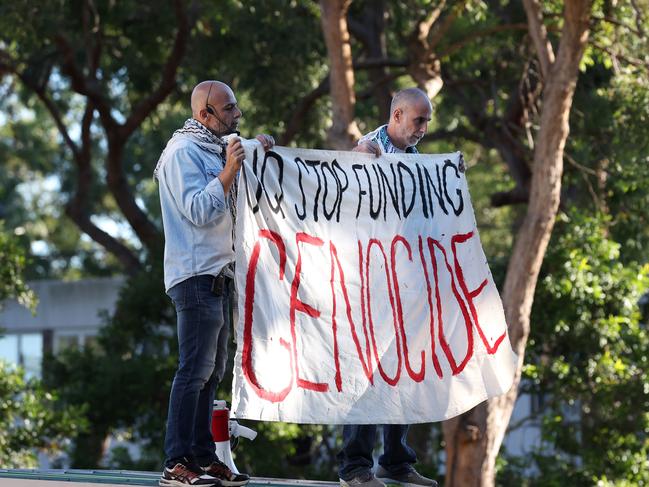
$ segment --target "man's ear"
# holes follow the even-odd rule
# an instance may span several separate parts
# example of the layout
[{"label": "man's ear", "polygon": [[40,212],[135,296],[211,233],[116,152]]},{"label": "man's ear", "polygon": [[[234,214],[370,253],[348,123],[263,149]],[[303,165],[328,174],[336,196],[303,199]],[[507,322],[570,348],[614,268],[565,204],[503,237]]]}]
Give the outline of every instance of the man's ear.
[{"label": "man's ear", "polygon": [[207,108],[203,108],[198,111],[199,120],[202,123],[206,122],[207,119],[209,114],[208,113],[206,109]]},{"label": "man's ear", "polygon": [[396,122],[400,122],[403,112],[402,108],[396,108],[393,113],[393,117]]}]

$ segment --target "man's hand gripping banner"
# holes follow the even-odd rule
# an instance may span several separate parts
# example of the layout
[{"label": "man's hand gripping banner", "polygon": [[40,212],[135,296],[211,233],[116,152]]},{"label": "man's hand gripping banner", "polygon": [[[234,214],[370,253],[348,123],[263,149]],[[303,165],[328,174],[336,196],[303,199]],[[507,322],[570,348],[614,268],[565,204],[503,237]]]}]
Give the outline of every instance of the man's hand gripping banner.
[{"label": "man's hand gripping banner", "polygon": [[236,233],[236,280],[239,298],[233,403],[237,418],[306,423],[405,424],[446,420],[489,398],[506,392],[512,385],[516,359],[509,342],[502,305],[481,246],[464,173],[458,170],[461,153],[430,155],[390,154],[377,158],[366,154],[277,147],[265,153],[257,142],[248,142],[239,182]]}]

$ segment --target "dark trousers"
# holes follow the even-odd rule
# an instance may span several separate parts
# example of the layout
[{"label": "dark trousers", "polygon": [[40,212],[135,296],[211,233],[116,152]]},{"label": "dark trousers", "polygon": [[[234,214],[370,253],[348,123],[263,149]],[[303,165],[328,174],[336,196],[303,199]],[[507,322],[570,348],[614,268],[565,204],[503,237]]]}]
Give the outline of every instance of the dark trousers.
[{"label": "dark trousers", "polygon": [[[372,454],[376,440],[377,425],[345,425],[343,429],[343,447],[337,456],[339,463],[339,477],[347,481],[361,474],[371,470],[373,466],[373,459]],[[416,463],[417,459],[414,450],[406,444],[406,438],[409,425],[383,425],[384,452],[379,458],[379,464],[393,474],[398,474],[407,470],[410,465]]]},{"label": "dark trousers", "polygon": [[217,458],[210,428],[213,403],[216,387],[223,377],[227,361],[227,346],[229,335],[229,290],[226,289],[222,296],[216,296],[211,290],[214,277],[207,275],[193,276],[168,290],[177,312],[177,329],[179,348],[179,363],[171,389],[164,447],[166,456],[165,465],[171,467],[182,457],[197,461],[202,465],[207,465]]}]

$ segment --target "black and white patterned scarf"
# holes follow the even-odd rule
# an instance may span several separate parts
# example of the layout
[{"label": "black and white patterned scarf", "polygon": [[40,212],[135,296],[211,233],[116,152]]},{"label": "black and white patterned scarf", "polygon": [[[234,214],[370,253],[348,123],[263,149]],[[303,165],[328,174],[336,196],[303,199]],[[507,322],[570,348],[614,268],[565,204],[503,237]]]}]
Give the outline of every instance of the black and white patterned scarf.
[{"label": "black and white patterned scarf", "polygon": [[387,130],[387,125],[384,125],[360,138],[359,143],[370,140],[377,142],[384,153],[395,153],[402,152],[414,154],[418,154],[418,151],[415,146],[406,147],[405,151],[402,151],[396,148],[389,136]]},{"label": "black and white patterned scarf", "polygon": [[176,137],[184,137],[192,139],[194,143],[200,146],[207,151],[216,154],[224,163],[225,159],[225,154],[226,142],[214,134],[206,127],[198,121],[192,118],[188,118],[185,122],[182,128],[175,131],[159,158],[153,174],[155,180],[159,180],[159,174],[162,168],[167,150]]},{"label": "black and white patterned scarf", "polygon": [[[223,165],[225,165],[227,141],[217,136],[201,123],[193,118],[189,118],[185,122],[182,128],[175,131],[161,155],[157,163],[153,174],[154,180],[159,180],[159,174],[163,166],[167,149],[176,137],[183,137],[193,139],[191,140],[205,150],[214,154],[219,158]],[[230,208],[233,220],[233,234],[236,220],[236,210],[237,186],[236,181],[231,186],[229,195],[230,201]]]}]

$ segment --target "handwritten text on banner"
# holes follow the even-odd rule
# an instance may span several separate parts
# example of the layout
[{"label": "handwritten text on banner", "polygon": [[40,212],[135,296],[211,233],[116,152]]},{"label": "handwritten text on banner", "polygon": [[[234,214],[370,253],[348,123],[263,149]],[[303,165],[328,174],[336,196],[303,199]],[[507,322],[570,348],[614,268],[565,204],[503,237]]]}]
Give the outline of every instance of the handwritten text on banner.
[{"label": "handwritten text on banner", "polygon": [[444,420],[460,414],[484,400],[506,392],[512,384],[516,358],[510,346],[501,302],[481,247],[465,176],[458,168],[460,154],[422,155],[398,154],[376,157],[359,153],[277,148],[265,154],[258,143],[246,142],[246,157],[238,187],[236,260],[239,301],[233,408],[239,418],[307,423],[412,423]]}]

